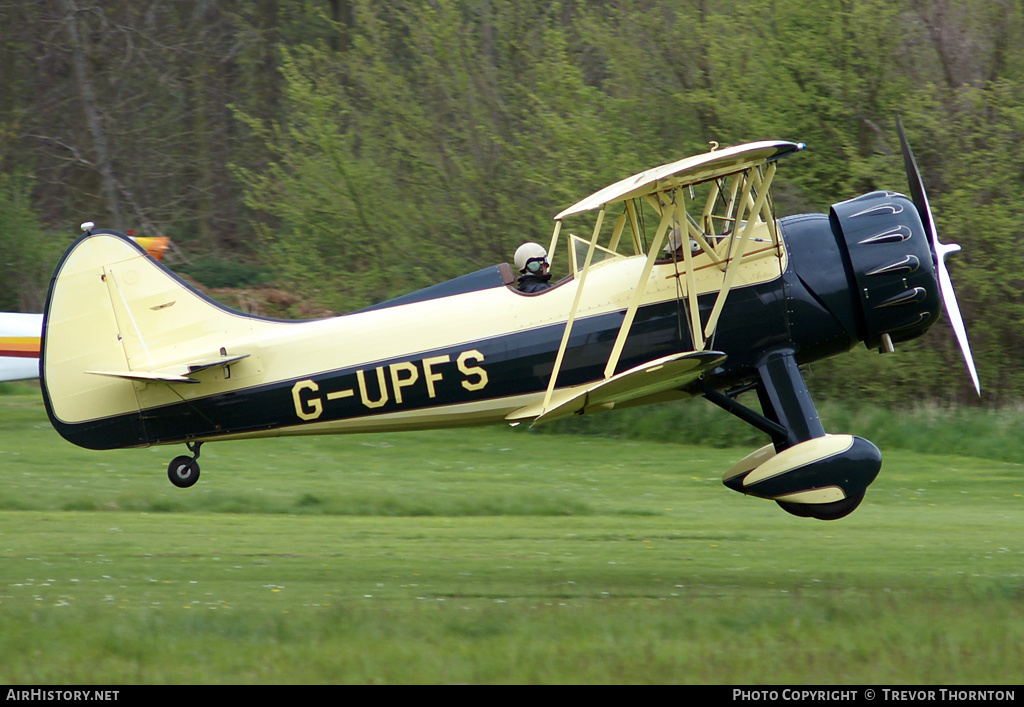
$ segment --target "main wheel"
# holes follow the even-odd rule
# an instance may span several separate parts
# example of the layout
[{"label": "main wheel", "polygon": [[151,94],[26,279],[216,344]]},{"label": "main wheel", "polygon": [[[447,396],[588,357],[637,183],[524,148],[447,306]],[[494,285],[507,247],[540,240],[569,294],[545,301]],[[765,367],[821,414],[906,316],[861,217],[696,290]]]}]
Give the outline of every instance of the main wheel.
[{"label": "main wheel", "polygon": [[172,460],[168,467],[168,476],[170,481],[176,486],[180,488],[188,488],[195,484],[199,477],[200,473],[200,468],[198,462],[192,457],[183,455],[177,457]]},{"label": "main wheel", "polygon": [[862,492],[841,500],[823,504],[802,504],[780,501],[776,501],[779,506],[791,514],[801,517],[809,517],[821,520],[836,520],[842,518],[851,513],[859,506],[866,494]]}]

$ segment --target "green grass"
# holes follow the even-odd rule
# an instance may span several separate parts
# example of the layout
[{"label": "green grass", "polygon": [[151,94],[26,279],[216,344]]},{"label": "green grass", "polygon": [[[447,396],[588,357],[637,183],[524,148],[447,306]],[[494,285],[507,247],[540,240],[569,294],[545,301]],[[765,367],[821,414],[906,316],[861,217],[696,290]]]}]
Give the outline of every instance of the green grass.
[{"label": "green grass", "polygon": [[931,455],[884,447],[883,469],[861,508],[844,520],[828,523],[790,517],[771,502],[740,496],[721,485],[721,473],[750,449],[535,433],[502,428],[372,436],[300,438],[207,444],[202,451],[203,476],[193,489],[177,490],[166,480],[166,464],[179,447],[92,453],[63,442],[48,425],[37,392],[17,388],[0,402],[0,684],[359,683],[1016,684],[1024,661],[1024,488],[1020,464],[975,456]]}]

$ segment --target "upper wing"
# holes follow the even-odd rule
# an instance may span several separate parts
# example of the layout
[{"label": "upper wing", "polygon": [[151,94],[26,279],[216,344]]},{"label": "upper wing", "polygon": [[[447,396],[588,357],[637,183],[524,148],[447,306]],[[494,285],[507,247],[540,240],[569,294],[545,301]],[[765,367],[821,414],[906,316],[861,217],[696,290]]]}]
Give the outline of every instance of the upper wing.
[{"label": "upper wing", "polygon": [[605,205],[644,196],[673,187],[687,186],[744,170],[755,165],[774,160],[805,148],[805,144],[783,141],[761,141],[722,149],[686,158],[644,171],[608,186],[571,206],[555,216],[555,220],[601,207]]}]

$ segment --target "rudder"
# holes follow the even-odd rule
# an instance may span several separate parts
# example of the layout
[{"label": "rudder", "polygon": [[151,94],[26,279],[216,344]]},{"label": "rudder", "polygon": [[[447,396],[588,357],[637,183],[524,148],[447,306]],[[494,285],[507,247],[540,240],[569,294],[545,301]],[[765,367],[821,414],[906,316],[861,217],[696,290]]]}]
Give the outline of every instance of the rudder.
[{"label": "rudder", "polygon": [[[144,410],[166,399],[182,399],[166,384],[198,382],[186,374],[202,367],[191,363],[209,361],[218,355],[227,357],[226,344],[249,338],[254,318],[221,306],[199,293],[153,259],[128,237],[114,231],[97,231],[79,238],[62,257],[51,279],[43,321],[40,374],[46,408],[52,424],[65,439],[86,448],[103,449],[148,445],[153,442],[146,433]],[[232,362],[248,357],[234,349]]]}]

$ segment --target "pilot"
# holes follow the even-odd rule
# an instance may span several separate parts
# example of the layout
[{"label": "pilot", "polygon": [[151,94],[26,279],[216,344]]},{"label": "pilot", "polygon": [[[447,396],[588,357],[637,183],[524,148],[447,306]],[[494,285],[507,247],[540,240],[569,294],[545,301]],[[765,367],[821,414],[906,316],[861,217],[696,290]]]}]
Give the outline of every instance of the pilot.
[{"label": "pilot", "polygon": [[[680,259],[684,257],[683,248],[683,241],[680,227],[675,227],[669,235],[666,244],[663,249],[665,256],[675,260]],[[701,250],[700,246],[694,239],[690,238],[688,243],[692,254],[697,255]]]},{"label": "pilot", "polygon": [[528,242],[521,245],[516,251],[514,257],[515,266],[521,275],[518,279],[518,289],[525,293],[534,293],[543,291],[551,287],[549,281],[551,277],[549,270],[550,263],[545,248],[535,242]]}]

